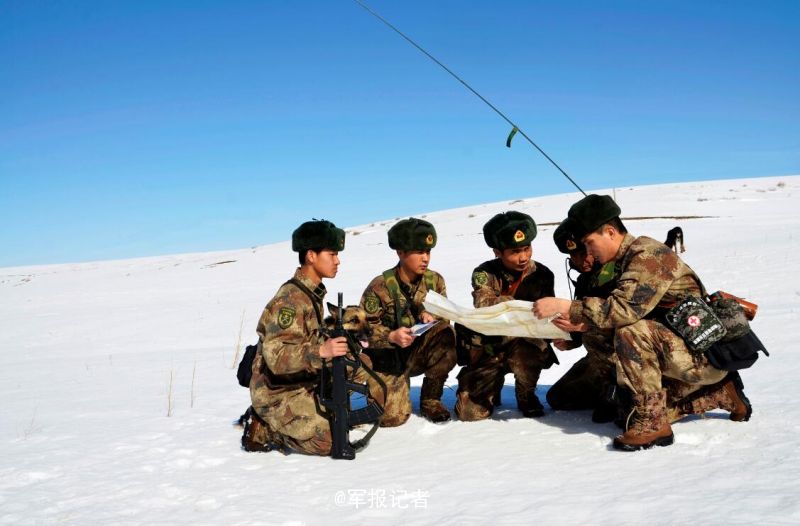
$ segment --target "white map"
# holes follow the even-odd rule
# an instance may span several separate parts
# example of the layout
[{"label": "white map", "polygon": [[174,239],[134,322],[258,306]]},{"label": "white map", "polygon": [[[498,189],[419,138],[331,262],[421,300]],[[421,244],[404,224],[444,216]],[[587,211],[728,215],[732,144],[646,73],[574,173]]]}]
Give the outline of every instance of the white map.
[{"label": "white map", "polygon": [[470,308],[459,306],[445,297],[433,291],[429,291],[423,304],[428,312],[463,325],[474,331],[487,335],[558,339],[571,339],[569,333],[563,331],[554,325],[548,320],[540,320],[534,317],[532,310],[533,303],[528,301],[514,300],[500,303],[490,307]]}]

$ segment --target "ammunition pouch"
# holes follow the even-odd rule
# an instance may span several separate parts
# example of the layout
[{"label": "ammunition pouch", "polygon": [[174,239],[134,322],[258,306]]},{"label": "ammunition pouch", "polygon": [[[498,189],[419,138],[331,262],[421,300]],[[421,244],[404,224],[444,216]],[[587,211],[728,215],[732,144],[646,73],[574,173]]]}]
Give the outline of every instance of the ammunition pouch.
[{"label": "ammunition pouch", "polygon": [[495,347],[503,342],[503,337],[499,336],[486,336],[457,323],[455,324],[456,342],[456,361],[457,365],[464,366],[475,364],[483,354],[493,355]]},{"label": "ammunition pouch", "polygon": [[751,329],[748,320],[754,317],[757,306],[753,304],[722,292],[718,292],[710,296],[712,307],[726,329],[726,336],[711,346],[707,352],[707,357],[712,366],[721,370],[734,371],[752,366],[758,358],[758,352],[761,351],[770,356],[762,343]]},{"label": "ammunition pouch", "polygon": [[713,300],[710,305],[716,315],[726,329],[726,334],[720,341],[724,342],[738,339],[746,335],[750,330],[750,325],[745,310],[738,302],[733,299],[725,298]]}]

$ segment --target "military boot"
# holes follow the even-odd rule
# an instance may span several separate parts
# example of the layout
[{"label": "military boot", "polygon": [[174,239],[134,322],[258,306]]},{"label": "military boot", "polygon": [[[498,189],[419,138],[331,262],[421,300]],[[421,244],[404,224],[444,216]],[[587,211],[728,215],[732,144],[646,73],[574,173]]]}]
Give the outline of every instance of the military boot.
[{"label": "military boot", "polygon": [[671,424],[681,420],[689,415],[694,414],[691,402],[682,401],[674,404],[668,404],[666,408],[666,417],[669,423]]},{"label": "military boot", "polygon": [[434,423],[440,423],[449,420],[451,417],[450,413],[441,401],[441,397],[443,393],[444,380],[438,380],[427,377],[425,377],[422,384],[420,398],[420,408],[422,416]]},{"label": "military boot", "polygon": [[457,393],[454,410],[460,421],[475,421],[487,419],[492,415],[492,407],[490,403],[485,402],[483,403],[472,400],[469,393],[460,389]]},{"label": "military boot", "polygon": [[543,417],[545,414],[543,406],[535,393],[535,387],[531,388],[526,388],[517,383],[515,385],[515,392],[518,408],[522,413],[524,417],[531,418]]},{"label": "military boot", "polygon": [[752,413],[752,406],[743,391],[743,383],[738,372],[731,372],[720,382],[702,389],[688,399],[693,414],[699,414],[719,408],[730,412],[730,421],[748,421]]},{"label": "military boot", "polygon": [[749,400],[745,395],[743,391],[744,387],[740,376],[738,372],[731,372],[726,379],[727,381],[722,385],[726,396],[721,402],[721,408],[730,411],[730,420],[735,421],[748,421],[752,414],[752,406]]},{"label": "military boot", "polygon": [[261,419],[255,412],[251,406],[240,419],[244,427],[244,431],[241,441],[242,449],[249,452],[268,452],[277,449],[281,449],[279,443],[274,434],[270,432],[268,424]]},{"label": "military boot", "polygon": [[674,438],[667,416],[666,405],[666,391],[662,390],[646,395],[633,394],[634,410],[625,433],[616,437],[613,442],[614,448],[625,451],[634,451],[655,446],[667,446],[673,444]]}]

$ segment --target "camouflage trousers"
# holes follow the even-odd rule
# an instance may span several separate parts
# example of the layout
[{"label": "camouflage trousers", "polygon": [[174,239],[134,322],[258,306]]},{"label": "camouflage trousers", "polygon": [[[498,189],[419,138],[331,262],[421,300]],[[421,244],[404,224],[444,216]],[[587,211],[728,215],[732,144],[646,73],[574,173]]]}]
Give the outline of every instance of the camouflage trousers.
[{"label": "camouflage trousers", "polygon": [[[441,397],[441,389],[456,363],[455,334],[449,323],[444,322],[436,325],[421,336],[417,337],[410,347],[410,354],[404,372],[397,374],[391,374],[379,371],[374,371],[386,385],[386,399],[383,405],[384,414],[381,420],[381,427],[396,427],[406,422],[411,415],[412,409],[410,394],[410,377],[424,374],[427,383],[436,386],[437,398]],[[377,393],[382,390],[374,379],[369,377],[370,392]],[[382,352],[378,349],[372,352]]]},{"label": "camouflage trousers", "polygon": [[535,390],[542,369],[550,367],[554,362],[553,352],[543,340],[527,338],[509,338],[501,344],[494,346],[492,354],[484,353],[472,364],[463,367],[458,375],[459,393],[456,409],[457,416],[463,421],[474,421],[488,418],[497,404],[497,396],[505,381],[505,374],[513,373],[515,377],[515,391],[518,407],[522,410],[527,409],[530,397],[536,397]]},{"label": "camouflage trousers", "polygon": [[[253,408],[265,425],[264,437],[255,437],[258,443],[270,443],[280,448],[312,455],[326,456],[330,454],[332,443],[330,423],[326,415],[325,408],[321,407],[317,391],[317,384],[300,387],[264,397],[252,397]],[[354,380],[358,383],[366,383],[368,374],[361,368],[356,372]],[[369,365],[368,357],[362,356],[363,360]],[[382,398],[378,398],[378,403],[382,402]],[[348,376],[352,370],[348,368]]]},{"label": "camouflage trousers", "polygon": [[692,353],[686,346],[683,339],[663,324],[652,320],[641,320],[630,325],[616,329],[614,342],[618,365],[617,370],[617,382],[629,388],[632,393],[644,396],[658,392],[663,388],[668,388],[670,400],[679,400],[704,386],[720,382],[728,372],[713,368],[702,353]]}]

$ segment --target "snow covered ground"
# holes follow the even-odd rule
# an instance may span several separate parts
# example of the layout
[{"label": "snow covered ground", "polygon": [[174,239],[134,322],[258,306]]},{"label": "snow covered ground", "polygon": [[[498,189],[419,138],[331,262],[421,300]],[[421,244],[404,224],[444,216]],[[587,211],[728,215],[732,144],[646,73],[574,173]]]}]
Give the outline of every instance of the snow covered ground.
[{"label": "snow covered ground", "polygon": [[[488,524],[620,524],[800,524],[800,461],[797,445],[800,434],[800,354],[795,350],[800,292],[797,261],[800,256],[800,176],[649,186],[613,190],[631,232],[661,239],[672,225],[684,227],[687,251],[682,257],[698,272],[710,290],[722,289],[750,299],[761,306],[753,327],[772,354],[741,374],[755,411],[750,423],[733,423],[723,411],[676,424],[674,446],[630,454],[610,449],[616,427],[591,423],[589,412],[551,412],[539,420],[522,419],[514,407],[513,378],[507,377],[503,405],[490,421],[434,425],[415,415],[400,428],[379,430],[369,447],[352,462],[295,455],[243,453],[239,448],[240,429],[230,424],[249,405],[248,391],[237,385],[232,367],[241,325],[243,345],[255,340],[255,324],[265,303],[296,268],[296,257],[286,242],[236,251],[156,257],[132,260],[0,269],[0,524]],[[552,244],[552,230],[579,196],[575,193],[428,213],[440,236],[430,265],[446,277],[450,299],[468,306],[470,270],[491,256],[480,235],[483,222],[499,211],[514,209],[530,213],[541,226],[534,247],[535,258],[556,272],[558,295],[568,295],[562,257]],[[332,302],[341,290],[347,303],[356,303],[369,280],[396,261],[385,240],[393,219],[350,228],[339,276],[327,284]],[[543,373],[538,391],[541,399],[547,390],[583,353],[581,349],[559,355],[563,363]],[[444,400],[452,408],[456,384],[454,371]],[[411,380],[416,410],[422,378]],[[308,217],[337,217],[309,209]]]}]

